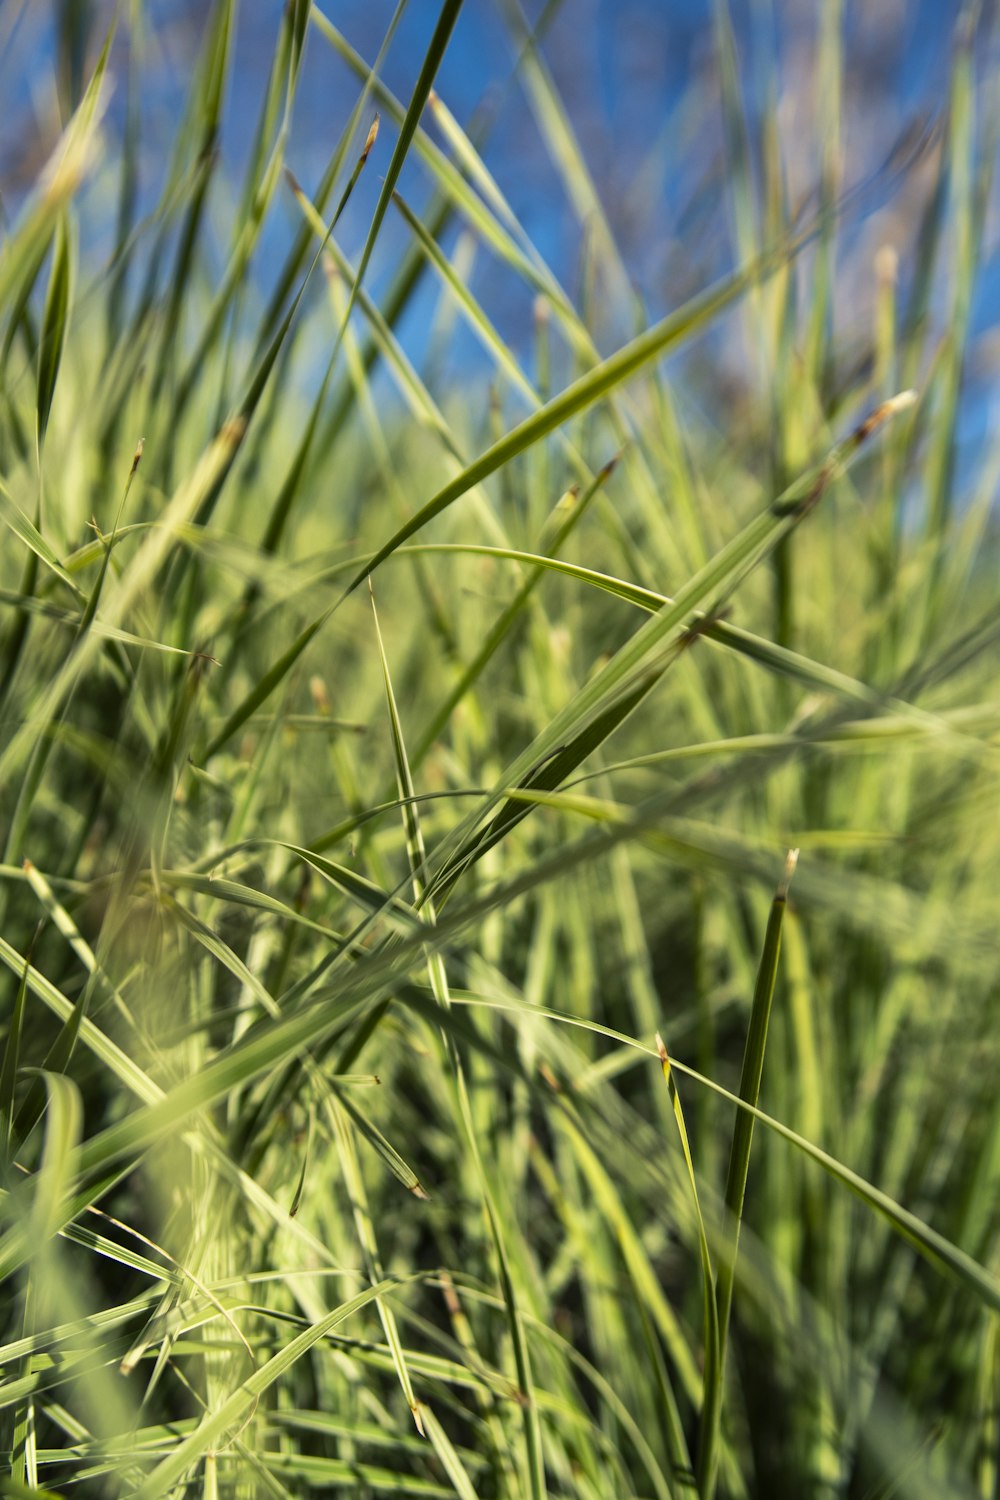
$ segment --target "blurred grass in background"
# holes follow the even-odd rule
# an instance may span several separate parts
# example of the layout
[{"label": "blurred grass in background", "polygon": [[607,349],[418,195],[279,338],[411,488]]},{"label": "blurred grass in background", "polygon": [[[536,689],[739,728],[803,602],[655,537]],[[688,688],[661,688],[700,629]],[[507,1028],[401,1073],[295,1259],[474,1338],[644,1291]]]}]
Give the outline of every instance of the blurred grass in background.
[{"label": "blurred grass in background", "polygon": [[[974,439],[995,401],[988,295],[996,270],[997,43],[991,7],[954,8],[946,94],[859,138],[849,16],[834,2],[795,37],[803,72],[784,82],[719,2],[701,28],[703,71],[646,128],[654,153],[614,152],[653,238],[674,176],[685,204],[652,275],[638,275],[558,88],[547,36],[576,6],[495,7],[515,63],[507,94],[470,120],[451,111],[440,71],[469,21],[458,0],[396,9],[366,53],[333,6],[294,2],[275,18],[267,85],[252,91],[239,65],[243,12],[221,0],[204,17],[186,96],[151,194],[141,101],[156,85],[157,12],[58,5],[47,57],[61,130],[26,178],[0,253],[0,918],[4,1484],[8,1493],[243,1496],[343,1489],[405,1496],[978,1495],[1000,1494],[996,889],[1000,870],[996,449]],[[575,254],[548,256],[487,164],[493,121],[513,106],[574,219]],[[288,148],[305,67],[337,79],[344,128],[310,178]],[[398,99],[381,79],[416,16],[424,30]],[[222,149],[237,98],[240,172]]]}]

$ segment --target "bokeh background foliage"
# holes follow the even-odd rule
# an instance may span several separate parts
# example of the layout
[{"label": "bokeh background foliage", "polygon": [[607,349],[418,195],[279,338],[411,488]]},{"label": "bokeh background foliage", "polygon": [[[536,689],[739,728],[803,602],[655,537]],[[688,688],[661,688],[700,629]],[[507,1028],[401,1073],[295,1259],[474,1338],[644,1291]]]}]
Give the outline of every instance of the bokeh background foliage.
[{"label": "bokeh background foliage", "polygon": [[[7,172],[7,223],[0,258],[0,786],[2,1485],[9,1494],[281,1496],[345,1489],[362,1496],[997,1496],[1000,1450],[996,892],[1000,871],[995,359],[997,76],[993,6],[914,7],[910,43],[934,50],[936,86],[917,99],[871,68],[872,23],[846,4],[700,7],[479,4],[164,8],[67,3],[0,12],[7,77],[37,80]],[[629,59],[610,134],[574,63],[605,44]],[[692,72],[655,97],[642,88],[674,26],[692,48]]]}]

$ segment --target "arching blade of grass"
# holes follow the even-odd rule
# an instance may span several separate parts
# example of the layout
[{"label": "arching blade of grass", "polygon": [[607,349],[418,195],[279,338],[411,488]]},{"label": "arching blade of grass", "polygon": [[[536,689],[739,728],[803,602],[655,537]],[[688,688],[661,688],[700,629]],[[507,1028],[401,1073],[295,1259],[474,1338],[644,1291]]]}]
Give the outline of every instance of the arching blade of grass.
[{"label": "arching blade of grass", "polygon": [[[102,1062],[129,1093],[142,1103],[151,1104],[164,1098],[164,1092],[130,1056],[127,1052],[98,1028],[91,1018],[83,1016],[79,1031],[81,1042]],[[0,935],[0,959],[13,974],[27,976],[27,989],[65,1024],[74,1015],[74,1004],[31,964],[30,957],[24,957]]]},{"label": "arching blade of grass", "polygon": [[[177,490],[161,519],[161,527],[149,535],[107,599],[104,608],[104,624],[116,627],[156,576],[172,545],[174,528],[182,522],[189,521],[219,481],[228,472],[245,430],[245,423],[235,420],[228,423],[209,445],[189,478]],[[100,638],[92,630],[61,668],[35,704],[32,714],[12,737],[0,755],[0,778],[9,778],[34,743],[40,727],[55,717],[67,695],[92,661],[100,645]]]},{"label": "arching blade of grass", "polygon": [[[351,579],[342,596],[301,631],[290,647],[266,672],[205,748],[205,760],[216,754],[278,686],[341,602],[405,541],[464,494],[576,412],[590,406],[643,365],[707,325],[764,270],[760,265],[739,271],[648,330],[529,417],[467,467],[393,535]],[[692,606],[721,581],[731,563],[739,562],[764,542],[772,522],[796,521],[810,509],[844,461],[893,409],[891,402],[881,412],[836,450],[825,466],[791,488],[760,521],[708,568],[698,575],[699,593],[692,600]],[[655,635],[662,633],[662,617]],[[720,572],[720,559],[727,564]]]},{"label": "arching blade of grass", "polygon": [[192,275],[211,179],[218,162],[217,146],[235,26],[235,0],[220,0],[213,8],[206,30],[199,67],[192,81],[187,110],[192,154],[197,165],[193,186],[180,230],[162,321],[162,334],[150,382],[150,405],[157,408],[165,381],[174,364],[186,288]]},{"label": "arching blade of grass", "polygon": [[[352,330],[346,322],[346,291],[332,256],[326,267],[335,321],[344,327],[343,340],[345,357],[365,431],[386,492],[392,495],[399,515],[405,516],[409,508],[403,486],[394,466],[388,438],[371,393],[358,346]],[[448,655],[454,652],[454,632],[447,607],[423,560],[414,558],[413,573],[420,596],[421,609]],[[395,345],[390,330],[383,325],[387,345]],[[421,384],[414,375],[413,385]]]},{"label": "arching blade of grass", "polygon": [[208,1414],[191,1434],[175,1447],[168,1457],[162,1460],[135,1492],[135,1500],[153,1500],[166,1493],[212,1449],[220,1435],[246,1418],[256,1407],[261,1395],[332,1331],[354,1314],[405,1283],[408,1278],[388,1278],[367,1289],[335,1309],[290,1342],[250,1377],[215,1411]]},{"label": "arching blade of grass", "polygon": [[[513,1350],[523,1417],[525,1475],[533,1500],[543,1500],[547,1492],[541,1428],[521,1307],[496,1197],[480,1153],[461,1058],[448,1037],[448,1057],[456,1098],[456,1111],[470,1149],[492,1243],[496,1256],[507,1321]],[[410,766],[372,592],[372,606],[393,742],[393,750],[415,900],[424,912],[432,929],[436,920],[435,906],[424,885],[425,849]],[[446,1012],[451,1007],[448,979],[442,954],[428,943],[426,958],[432,992],[438,1005]]]},{"label": "arching blade of grass", "polygon": [[282,845],[319,873],[323,878],[342,890],[361,906],[376,916],[385,918],[405,933],[421,932],[425,925],[412,907],[396,894],[383,891],[380,887],[351,869],[301,846],[286,844]]},{"label": "arching blade of grass", "polygon": [[[910,392],[880,407],[831,453],[825,462],[799,480],[723,548],[681,591],[670,605],[664,605],[569,702],[506,771],[485,807],[470,815],[451,836],[440,855],[434,889],[449,890],[465,868],[526,814],[524,808],[513,803],[499,810],[490,828],[473,833],[474,826],[512,787],[549,790],[565,777],[623,721],[697,632],[682,636],[682,627],[705,598],[731,591],[816,505],[834,479],[870,434],[898,410],[912,403]],[[651,656],[656,647],[662,652],[658,658]]]},{"label": "arching blade of grass", "polygon": [[574,415],[594,405],[641,368],[711,324],[714,318],[741,294],[765,268],[757,265],[734,273],[662,320],[577,380],[499,440],[421,508],[379,548],[369,562],[352,578],[345,592],[350,593],[408,539],[472,488]]},{"label": "arching blade of grass", "polygon": [[41,1161],[34,1183],[34,1192],[28,1230],[30,1240],[36,1252],[40,1252],[53,1237],[61,1222],[62,1206],[75,1175],[75,1159],[81,1137],[82,1123],[82,1103],[79,1090],[73,1082],[60,1073],[44,1071],[42,1080],[48,1101],[45,1135]]},{"label": "arching blade of grass", "polygon": [[[522,615],[530,597],[543,576],[543,568],[536,565],[491,627],[479,648],[443,701],[422,734],[414,755],[415,763],[420,763],[450,718],[452,713],[478,679]],[[555,553],[582,518],[595,495],[614,469],[613,460],[602,468],[582,496],[571,493],[567,496],[568,508],[564,516],[556,525],[549,544],[550,550]]]},{"label": "arching blade of grass", "polygon": [[357,1106],[343,1087],[344,1076],[338,1074],[334,1080],[330,1080],[330,1089],[340,1109],[350,1118],[354,1125],[400,1183],[418,1200],[426,1200],[429,1196],[414,1171],[378,1128]]},{"label": "arching blade of grass", "polygon": [[[891,692],[883,692],[838,670],[720,618],[695,610],[692,617],[696,634],[821,694],[842,698],[886,715],[883,726],[869,720],[872,733],[922,734],[947,738],[956,750],[974,756],[990,756],[986,746],[979,748],[945,716],[923,709]],[[550,555],[473,543],[418,543],[401,548],[401,553],[473,555],[503,558],[535,570],[539,574],[550,571],[599,589],[652,614],[674,602],[670,597],[647,588]],[[861,732],[844,725],[844,734]]]},{"label": "arching blade of grass", "polygon": [[[500,229],[493,213],[489,211],[458,170],[418,124],[412,136],[413,151],[426,163],[449,198],[483,234],[498,252],[506,257],[517,272],[538,291],[549,291],[549,282],[541,277],[531,258],[514,244],[508,231]],[[356,75],[366,83],[388,115],[402,125],[406,115],[404,107],[379,78],[376,65],[369,67],[328,17],[314,5],[312,13],[314,24]],[[568,304],[565,294],[559,292],[559,305]],[[575,319],[575,313],[569,308],[569,318]],[[470,157],[477,155],[474,148],[470,148]]]},{"label": "arching blade of grass", "polygon": [[[838,1159],[785,1124],[674,1056],[670,1066],[731,1105],[751,1120],[787,1141],[882,1217],[938,1271],[958,1280],[986,1306],[1000,1311],[1000,1281],[962,1249]],[[545,1007],[527,1006],[523,1000],[476,996],[457,991],[453,995],[453,1004],[459,1013],[456,1024],[460,1024],[460,1010],[469,1005],[503,1013],[540,1015],[566,1026],[581,1028],[658,1058],[652,1047],[601,1023]],[[417,997],[408,995],[407,1002],[415,1002]],[[468,1041],[474,1033],[462,1032]]]},{"label": "arching blade of grass", "polygon": [[30,958],[26,958],[7,1030],[2,1066],[0,1066],[0,1159],[6,1172],[12,1157],[15,1091],[17,1079]]},{"label": "arching blade of grass", "polygon": [[[31,753],[18,793],[4,849],[4,859],[14,863],[21,858],[32,809],[43,779],[50,754],[57,741],[59,728],[65,720],[72,694],[71,688],[65,700],[59,705],[57,717],[39,735]],[[93,624],[113,549],[110,544],[105,551],[100,571],[90,595],[86,600],[71,650],[77,650]],[[139,440],[115,521],[115,531],[141,458],[143,444]],[[122,652],[118,657],[127,680],[131,673],[127,656]],[[59,576],[65,576],[76,593],[81,593],[57,563],[56,570]]]},{"label": "arching blade of grass", "polygon": [[[328,1097],[324,1102],[331,1135],[336,1145],[346,1187],[351,1205],[356,1234],[364,1256],[370,1281],[375,1285],[384,1280],[381,1258],[358,1160],[350,1130],[338,1097]],[[423,1413],[414,1391],[406,1355],[392,1306],[383,1297],[378,1297],[375,1304],[400,1386],[418,1433],[425,1435]]]},{"label": "arching blade of grass", "polygon": [[208,925],[188,911],[172,897],[163,897],[165,905],[180,926],[190,932],[195,939],[254,996],[266,1013],[274,1015],[279,1013],[277,1005],[262,983]]},{"label": "arching blade of grass", "polygon": [[695,1169],[682,1108],[668,1053],[661,1037],[657,1034],[656,1043],[676,1122],[686,1170],[691,1189],[697,1228],[697,1237],[703,1277],[704,1333],[703,1380],[701,1411],[703,1423],[720,1395],[723,1372],[724,1345],[721,1334],[715,1280],[706,1228],[701,1206]]},{"label": "arching blade of grass", "polygon": [[501,9],[517,45],[519,75],[546,148],[556,167],[581,229],[596,241],[603,267],[617,294],[624,292],[631,298],[631,283],[594,181],[584,159],[564,105],[527,21],[517,0],[502,0]]},{"label": "arching blade of grass", "polygon": [[[337,353],[335,349],[328,362],[307,422],[285,479],[272,508],[262,543],[263,551],[270,554],[277,550],[294,501],[300,490],[303,476],[313,445],[329,383],[336,365]],[[363,148],[331,221],[331,229],[336,225],[348,201],[377,138],[379,119],[376,115],[370,128]],[[303,244],[308,249],[309,237],[303,230]],[[298,195],[301,191],[293,181],[293,189]],[[324,227],[322,240],[327,236]]]},{"label": "arching blade of grass", "polygon": [[18,303],[18,286],[26,276],[33,283],[61,213],[80,185],[92,161],[97,128],[104,105],[104,80],[116,27],[116,21],[112,21],[84,97],[63,134],[41,179],[40,190],[11,235],[5,239],[0,256],[0,309]]},{"label": "arching blade of grass", "polygon": [[[718,1312],[718,1361],[712,1383],[706,1378],[706,1399],[699,1431],[697,1469],[700,1493],[707,1500],[712,1500],[717,1478],[726,1346],[753,1131],[754,1117],[743,1109],[737,1113],[725,1193],[725,1206],[728,1214],[727,1243],[720,1253],[716,1293]],[[742,1067],[739,1094],[744,1103],[756,1107],[759,1095],[771,1008],[776,979],[783,921],[789,885],[798,857],[797,849],[788,854],[784,879],[772,903],[754,993]]]},{"label": "arching blade of grass", "polygon": [[458,1452],[432,1410],[423,1408],[423,1421],[429,1438],[439,1459],[440,1463],[460,1500],[477,1500],[478,1492]]},{"label": "arching blade of grass", "polygon": [[186,871],[165,869],[159,874],[163,888],[191,891],[212,899],[244,906],[265,912],[278,920],[307,928],[332,943],[337,944],[343,941],[341,935],[266,892],[221,876],[196,874]]},{"label": "arching blade of grass", "polygon": [[[659,1333],[668,1352],[677,1376],[678,1388],[696,1406],[701,1392],[696,1358],[675,1311],[659,1284],[641,1236],[631,1220],[620,1194],[605,1165],[587,1139],[586,1132],[578,1118],[571,1121],[574,1151],[588,1189],[612,1229],[633,1285],[636,1298],[641,1302]],[[687,1454],[682,1429],[678,1428],[672,1439]],[[674,1422],[673,1413],[668,1413],[668,1421]]]},{"label": "arching blade of grass", "polygon": [[533,405],[543,404],[509,348],[489,319],[484,309],[443,253],[423,222],[408,205],[397,191],[393,196],[393,201],[422,251],[462,310],[470,326],[483,346],[506,376],[513,388]]},{"label": "arching blade of grass", "polygon": [[[373,343],[414,418],[436,435],[449,458],[449,467],[459,472],[465,468],[467,460],[453,430],[419,374],[405,353],[385,318],[363,289],[358,288],[355,299],[369,326]],[[357,285],[357,273],[334,239],[330,239],[326,247],[335,269],[351,285]],[[302,211],[319,239],[323,237],[323,224],[315,209],[298,186],[293,186]],[[346,327],[346,309],[331,276],[338,327]],[[492,510],[484,501],[480,512],[497,533],[499,527]]]},{"label": "arching blade of grass", "polygon": [[[70,202],[91,163],[98,124],[103,105],[103,84],[115,28],[113,20],[83,100],[73,116],[42,179],[36,202],[27,209],[23,221],[5,241],[0,252],[0,310],[13,301],[15,321],[21,318],[32,287],[39,274],[51,237],[58,233],[59,241],[50,279],[45,315],[45,333],[39,347],[38,390],[36,408],[36,429],[40,443],[47,423],[65,334],[70,284],[70,249],[67,229],[59,231]],[[4,646],[5,668],[0,685],[0,704],[9,696],[28,635],[29,616],[25,613],[16,621]],[[35,555],[29,558],[22,576],[21,593],[30,597],[35,591],[37,565]],[[36,531],[41,522],[40,509],[36,516]]]},{"label": "arching blade of grass", "polygon": [[39,446],[43,446],[64,346],[69,316],[73,274],[74,246],[71,222],[64,211],[57,223],[52,263],[43,314],[39,352],[37,406],[37,431]]},{"label": "arching blade of grass", "polygon": [[420,72],[404,118],[363,249],[356,278],[352,287],[344,322],[348,320],[374,249],[375,242],[434,80],[461,9],[462,0],[443,0],[435,29],[423,58]]}]

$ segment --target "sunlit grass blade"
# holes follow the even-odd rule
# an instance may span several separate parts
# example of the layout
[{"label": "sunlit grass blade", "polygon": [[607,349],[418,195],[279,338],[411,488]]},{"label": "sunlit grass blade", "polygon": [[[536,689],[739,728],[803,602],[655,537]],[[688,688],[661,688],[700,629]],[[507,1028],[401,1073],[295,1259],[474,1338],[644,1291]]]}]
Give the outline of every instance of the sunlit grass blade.
[{"label": "sunlit grass blade", "polygon": [[346,324],[372,255],[377,237],[405,159],[462,5],[462,0],[443,0],[435,29],[426,50],[406,113],[401,123],[397,140],[363,249],[344,320]]},{"label": "sunlit grass blade", "polygon": [[[706,1381],[706,1399],[700,1426],[697,1468],[701,1495],[709,1497],[714,1493],[719,1457],[719,1441],[726,1348],[740,1233],[755,1118],[743,1109],[737,1113],[724,1200],[729,1218],[726,1227],[726,1244],[720,1252],[716,1289],[718,1313],[718,1366],[713,1382]],[[788,855],[785,874],[771,907],[752,1004],[738,1095],[747,1104],[756,1107],[759,1096],[770,1015],[780,952],[781,932],[790,881],[797,861],[798,850]]]},{"label": "sunlit grass blade", "polygon": [[59,218],[56,230],[52,261],[42,320],[39,353],[37,411],[37,429],[39,445],[44,442],[70,315],[70,304],[73,273],[74,247],[70,220],[65,213]]},{"label": "sunlit grass blade", "polygon": [[724,1352],[721,1336],[715,1277],[705,1222],[702,1211],[695,1169],[682,1108],[668,1053],[661,1037],[657,1035],[656,1042],[663,1072],[670,1096],[694,1206],[703,1281],[704,1319],[704,1334],[702,1420],[721,1402],[722,1360]]},{"label": "sunlit grass blade", "polygon": [[208,1414],[199,1424],[193,1433],[176,1446],[172,1453],[158,1464],[136,1491],[136,1500],[156,1500],[192,1469],[215,1444],[215,1440],[229,1428],[242,1421],[256,1407],[261,1395],[335,1328],[400,1284],[399,1278],[388,1278],[365,1290],[328,1313],[286,1345],[249,1378],[215,1411]]},{"label": "sunlit grass blade", "polygon": [[14,1106],[27,987],[27,979],[30,960],[30,955],[25,961],[8,1027],[4,1047],[3,1063],[0,1067],[0,1148],[5,1169],[9,1166],[13,1142]]}]

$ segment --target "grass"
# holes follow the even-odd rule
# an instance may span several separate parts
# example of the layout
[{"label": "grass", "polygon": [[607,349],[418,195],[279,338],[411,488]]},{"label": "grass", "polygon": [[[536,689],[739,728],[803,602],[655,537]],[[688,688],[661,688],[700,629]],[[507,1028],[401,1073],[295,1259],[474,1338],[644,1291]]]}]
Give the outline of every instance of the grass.
[{"label": "grass", "polygon": [[[286,6],[242,184],[226,180],[217,145],[235,69],[236,6],[216,0],[157,206],[140,218],[138,112],[150,39],[138,4],[103,38],[62,11],[61,144],[0,247],[0,805],[2,1441],[5,1494],[298,1496],[312,1489],[427,1497],[997,1496],[1000,1435],[995,888],[999,874],[995,453],[959,463],[1000,112],[974,60],[990,29],[972,6],[958,19],[949,94],[937,119],[844,169],[844,16],[827,6],[815,46],[815,193],[796,204],[773,76],[750,111],[746,67],[724,0],[715,7],[716,94],[687,101],[692,132],[718,116],[723,157],[699,161],[694,197],[727,226],[722,256],[679,245],[665,316],[647,313],[545,58],[549,7],[535,35],[515,0],[501,4],[528,110],[583,239],[580,286],[571,294],[532,243],[484,156],[488,118],[465,130],[433,88],[461,5],[444,3],[405,102],[379,76],[402,6],[371,69],[337,27],[336,7]],[[316,189],[284,175],[304,57],[353,80],[350,115]],[[482,284],[535,304],[533,348],[507,333]],[[295,214],[281,265],[264,264],[262,235],[281,211]],[[910,233],[874,254],[886,204],[910,207]],[[106,114],[110,69],[127,75],[121,145]],[[417,360],[404,334],[411,313],[431,328]],[[95,205],[114,245],[93,246]]]}]

